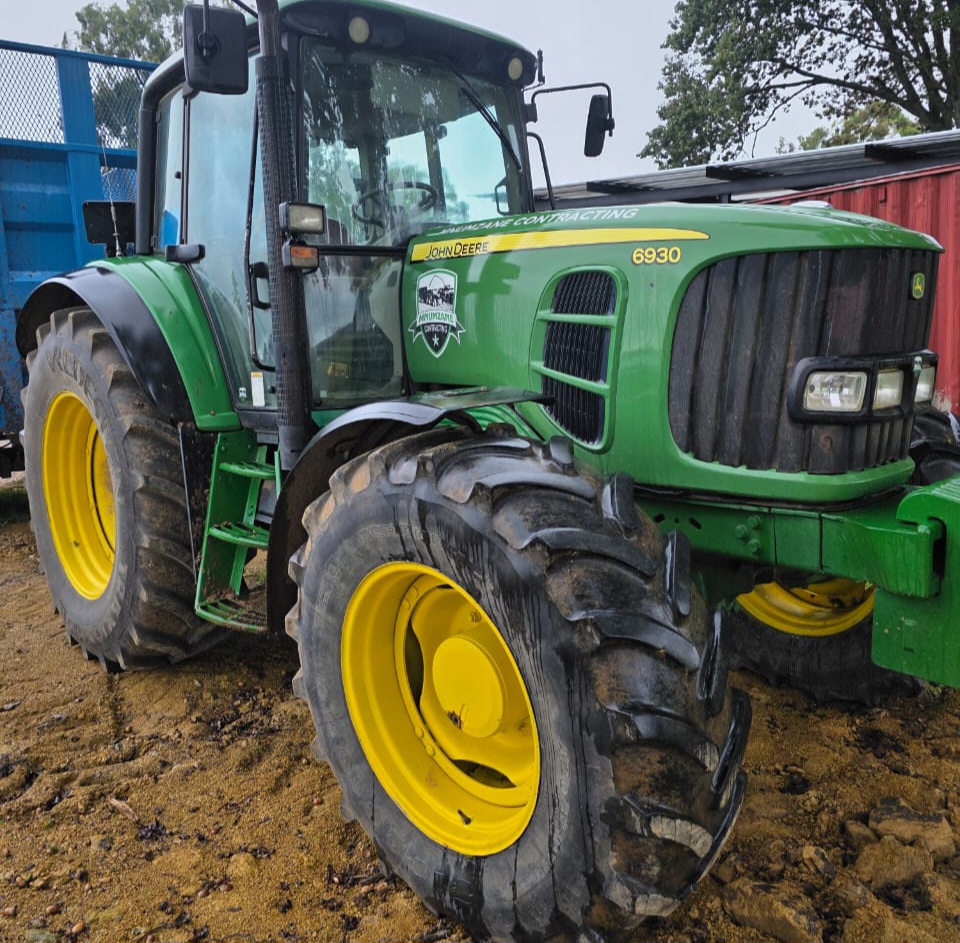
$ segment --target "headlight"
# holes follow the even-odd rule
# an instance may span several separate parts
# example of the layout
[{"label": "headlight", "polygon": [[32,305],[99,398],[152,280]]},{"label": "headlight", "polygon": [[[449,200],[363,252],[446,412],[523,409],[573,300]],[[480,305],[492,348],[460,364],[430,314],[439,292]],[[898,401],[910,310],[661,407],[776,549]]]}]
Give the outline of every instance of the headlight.
[{"label": "headlight", "polygon": [[897,407],[901,404],[903,396],[903,371],[898,368],[886,368],[878,371],[873,404],[873,410],[883,410]]},{"label": "headlight", "polygon": [[806,380],[803,402],[804,409],[811,412],[824,412],[857,413],[862,410],[867,386],[868,374],[864,371],[816,371],[810,373]]},{"label": "headlight", "polygon": [[325,209],[323,205],[304,203],[285,202],[280,205],[279,210],[280,225],[283,230],[294,233],[309,234],[323,234],[326,229]]},{"label": "headlight", "polygon": [[923,366],[919,374],[915,391],[914,399],[915,403],[923,403],[930,402],[934,395],[936,376],[936,367],[933,363]]},{"label": "headlight", "polygon": [[916,403],[929,403],[934,395],[937,359],[933,351],[924,350],[898,356],[848,357],[827,357],[805,358],[798,361],[788,382],[786,394],[788,415],[793,422],[853,424],[907,415]]}]

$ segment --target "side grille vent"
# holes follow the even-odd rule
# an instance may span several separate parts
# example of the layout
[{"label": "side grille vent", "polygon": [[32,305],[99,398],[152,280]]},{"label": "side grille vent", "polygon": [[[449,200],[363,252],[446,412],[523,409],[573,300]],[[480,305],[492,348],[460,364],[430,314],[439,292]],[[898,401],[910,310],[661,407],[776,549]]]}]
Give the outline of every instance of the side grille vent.
[{"label": "side grille vent", "polygon": [[610,332],[608,328],[582,323],[554,322],[548,324],[544,348],[544,366],[564,374],[595,382],[603,382],[606,378],[606,371]]},{"label": "side grille vent", "polygon": [[616,301],[616,283],[610,274],[600,271],[582,271],[565,276],[556,286],[551,306],[551,312],[555,314],[581,314],[608,315],[614,313]]},{"label": "side grille vent", "polygon": [[[554,398],[554,402],[546,407],[548,414],[573,437],[587,444],[598,443],[603,435],[607,397],[602,393],[585,385],[606,384],[611,337],[608,319],[616,311],[617,289],[613,276],[601,271],[584,271],[565,276],[557,285],[552,299],[544,341],[543,369],[552,373],[542,377],[542,392]],[[588,316],[591,320],[571,320],[570,316]],[[555,375],[560,373],[572,383]]]}]

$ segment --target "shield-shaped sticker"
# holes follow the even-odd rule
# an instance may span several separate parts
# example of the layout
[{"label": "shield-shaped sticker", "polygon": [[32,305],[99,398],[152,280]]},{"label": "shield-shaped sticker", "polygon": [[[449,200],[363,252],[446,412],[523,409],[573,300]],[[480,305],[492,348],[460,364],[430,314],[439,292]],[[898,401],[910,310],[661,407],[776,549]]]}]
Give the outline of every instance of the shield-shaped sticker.
[{"label": "shield-shaped sticker", "polygon": [[415,321],[410,328],[415,342],[418,337],[422,337],[427,348],[435,357],[442,356],[452,336],[460,344],[460,337],[466,328],[457,320],[456,309],[457,275],[449,270],[433,270],[420,276],[417,283],[417,312]]}]

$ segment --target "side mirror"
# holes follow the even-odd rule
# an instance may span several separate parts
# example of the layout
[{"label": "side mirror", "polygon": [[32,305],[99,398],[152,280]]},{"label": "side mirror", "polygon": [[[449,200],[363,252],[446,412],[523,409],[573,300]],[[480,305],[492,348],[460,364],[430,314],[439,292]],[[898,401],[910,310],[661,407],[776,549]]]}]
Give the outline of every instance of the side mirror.
[{"label": "side mirror", "polygon": [[602,94],[591,96],[587,120],[584,147],[584,156],[589,157],[595,157],[600,155],[603,149],[605,136],[613,131],[614,121],[611,111],[611,104],[609,96]]},{"label": "side mirror", "polygon": [[223,94],[244,94],[248,87],[248,74],[247,35],[245,17],[240,11],[216,7],[209,8],[198,5],[188,5],[184,8],[183,29],[185,76],[190,89]]}]

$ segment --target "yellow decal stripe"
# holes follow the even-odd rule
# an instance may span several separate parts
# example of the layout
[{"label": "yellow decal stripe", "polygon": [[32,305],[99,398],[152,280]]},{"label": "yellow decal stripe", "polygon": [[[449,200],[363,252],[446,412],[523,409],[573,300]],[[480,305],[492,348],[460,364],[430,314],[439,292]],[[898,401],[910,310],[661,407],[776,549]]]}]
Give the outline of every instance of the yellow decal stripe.
[{"label": "yellow decal stripe", "polygon": [[410,258],[412,262],[452,259],[495,253],[521,250],[605,244],[667,241],[705,240],[710,237],[702,231],[666,228],[593,228],[595,229],[553,230],[516,233],[500,233],[449,239],[415,245]]}]

